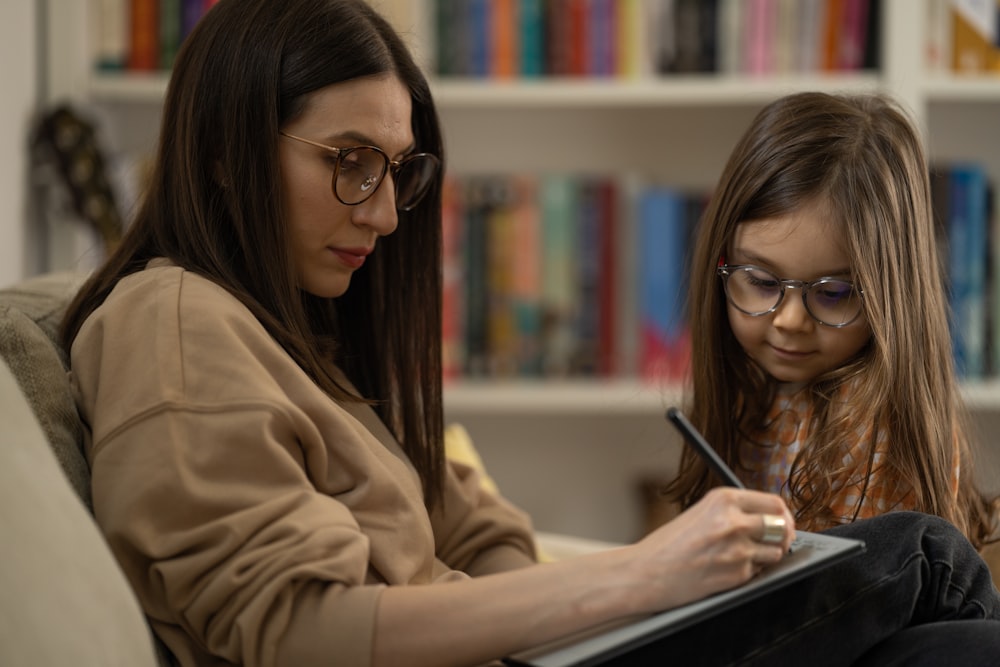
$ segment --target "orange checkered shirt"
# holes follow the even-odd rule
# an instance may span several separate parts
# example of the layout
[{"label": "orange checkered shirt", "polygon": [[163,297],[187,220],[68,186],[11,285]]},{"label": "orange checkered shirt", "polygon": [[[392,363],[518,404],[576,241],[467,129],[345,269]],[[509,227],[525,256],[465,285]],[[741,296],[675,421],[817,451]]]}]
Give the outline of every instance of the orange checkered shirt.
[{"label": "orange checkered shirt", "polygon": [[[779,394],[767,415],[767,428],[757,434],[755,445],[745,441],[741,446],[742,461],[752,470],[745,482],[748,487],[781,495],[787,502],[791,503],[788,480],[794,459],[809,436],[813,407],[805,391],[792,394]],[[888,429],[879,429],[871,476],[867,488],[863,489],[864,473],[871,445],[872,431],[871,426],[858,426],[855,430],[857,438],[844,455],[844,480],[850,480],[833,487],[838,490],[832,500],[830,508],[839,523],[847,523],[857,518],[865,518],[896,510],[915,509],[915,497],[912,489],[901,487],[900,483],[884,480],[880,465],[888,446]],[[951,493],[957,498],[959,472],[957,441]],[[800,529],[814,531],[831,527],[828,525],[798,525]],[[865,497],[857,507],[862,490]]]}]

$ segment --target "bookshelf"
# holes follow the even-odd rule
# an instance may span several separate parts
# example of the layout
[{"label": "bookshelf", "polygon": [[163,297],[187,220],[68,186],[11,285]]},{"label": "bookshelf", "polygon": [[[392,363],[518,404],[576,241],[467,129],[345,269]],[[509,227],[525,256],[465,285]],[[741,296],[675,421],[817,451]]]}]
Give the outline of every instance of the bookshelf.
[{"label": "bookshelf", "polygon": [[[456,173],[498,173],[521,171],[526,163],[538,171],[572,171],[598,161],[605,168],[635,170],[655,180],[687,188],[710,188],[731,148],[759,106],[783,94],[801,90],[884,91],[895,95],[909,108],[924,131],[932,160],[974,159],[984,164],[994,183],[1000,179],[1000,122],[1000,77],[960,76],[924,69],[924,43],[931,0],[882,0],[880,71],[766,77],[695,75],[625,79],[431,79],[443,123],[450,167]],[[471,380],[450,381],[446,389],[446,417],[464,423],[504,493],[534,515],[537,527],[610,541],[635,538],[643,526],[637,480],[670,473],[680,444],[663,418],[664,408],[681,400],[683,388],[619,379],[546,382]],[[128,154],[152,150],[167,78],[163,73],[111,74],[92,71],[87,31],[77,29],[93,20],[98,0],[51,0],[48,14],[48,100],[67,97],[83,102],[106,119],[110,149]],[[434,28],[429,12],[431,0],[371,0],[393,18],[426,66],[431,62]],[[1000,430],[1000,380],[970,383],[963,389],[985,440]],[[984,451],[987,484],[1000,490],[1000,449]]]}]

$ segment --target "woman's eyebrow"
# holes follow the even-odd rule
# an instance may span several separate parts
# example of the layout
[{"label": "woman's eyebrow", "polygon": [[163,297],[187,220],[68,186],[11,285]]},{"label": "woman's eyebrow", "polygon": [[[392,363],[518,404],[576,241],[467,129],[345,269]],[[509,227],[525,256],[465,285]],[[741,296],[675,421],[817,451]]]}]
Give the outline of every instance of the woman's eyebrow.
[{"label": "woman's eyebrow", "polygon": [[388,154],[393,159],[397,159],[405,156],[411,153],[415,150],[415,142],[411,142],[407,147],[395,155],[392,154],[371,137],[363,133],[353,130],[349,130],[326,137],[318,142],[328,145],[333,148],[343,148],[343,146],[337,146],[338,142],[348,141],[358,145],[366,145],[376,147]]}]

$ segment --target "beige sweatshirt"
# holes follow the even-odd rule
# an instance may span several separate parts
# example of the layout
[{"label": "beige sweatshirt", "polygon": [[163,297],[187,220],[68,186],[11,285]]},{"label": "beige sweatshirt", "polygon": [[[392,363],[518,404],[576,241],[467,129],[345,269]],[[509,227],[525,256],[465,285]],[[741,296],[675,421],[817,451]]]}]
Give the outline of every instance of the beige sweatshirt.
[{"label": "beige sweatshirt", "polygon": [[384,585],[429,584],[524,566],[534,558],[529,518],[505,501],[481,490],[477,474],[468,467],[449,464],[443,509],[427,515],[418,476],[405,455],[370,407],[332,400],[309,379],[242,304],[213,282],[157,259],[146,270],[124,279],[82,328],[70,353],[80,412],[91,429],[86,451],[91,465],[95,511],[98,522],[158,634],[184,665],[370,665],[376,607]]}]

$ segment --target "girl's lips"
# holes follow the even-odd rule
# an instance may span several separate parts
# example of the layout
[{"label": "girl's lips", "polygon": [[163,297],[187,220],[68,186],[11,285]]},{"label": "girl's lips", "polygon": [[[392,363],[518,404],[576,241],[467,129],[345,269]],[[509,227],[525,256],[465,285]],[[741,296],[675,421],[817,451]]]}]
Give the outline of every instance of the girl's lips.
[{"label": "girl's lips", "polygon": [[806,351],[801,351],[785,349],[774,345],[770,346],[774,353],[781,357],[791,359],[802,359],[812,354],[812,352]]},{"label": "girl's lips", "polygon": [[372,253],[372,248],[329,248],[343,263],[354,269],[360,268],[364,264],[366,256]]}]

